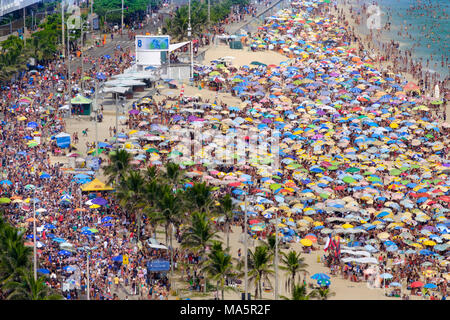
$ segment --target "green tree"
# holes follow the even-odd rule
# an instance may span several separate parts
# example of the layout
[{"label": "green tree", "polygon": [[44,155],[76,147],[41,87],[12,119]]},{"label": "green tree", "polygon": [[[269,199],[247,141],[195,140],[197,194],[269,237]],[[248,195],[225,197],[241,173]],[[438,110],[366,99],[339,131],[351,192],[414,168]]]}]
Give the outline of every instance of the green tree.
[{"label": "green tree", "polygon": [[326,287],[319,287],[317,290],[316,288],[317,296],[320,300],[326,300],[330,297],[337,295],[328,288]]},{"label": "green tree", "polygon": [[225,222],[226,233],[227,243],[227,248],[229,248],[229,232],[231,220],[233,217],[233,209],[234,207],[231,196],[230,194],[226,194],[226,195],[219,199],[220,206],[218,211],[224,216]]},{"label": "green tree", "polygon": [[108,184],[117,183],[122,179],[125,174],[130,168],[131,154],[124,150],[125,149],[121,149],[116,151],[111,152],[109,155],[110,164],[103,168],[105,174],[108,178]]},{"label": "green tree", "polygon": [[292,293],[291,298],[285,297],[286,296],[281,296],[282,299],[287,300],[309,300],[313,298],[317,297],[317,292],[315,289],[308,293],[307,287],[306,284],[294,284],[293,290]]},{"label": "green tree", "polygon": [[204,212],[209,214],[212,207],[215,201],[212,195],[212,187],[207,185],[205,181],[201,183],[196,183],[191,187],[187,188],[185,193],[185,197],[188,209],[191,211],[189,212],[197,211]]},{"label": "green tree", "polygon": [[226,278],[231,276],[234,274],[233,269],[232,258],[228,251],[229,250],[223,250],[221,242],[217,241],[213,241],[211,250],[203,267],[203,272],[208,275],[209,275],[212,280],[216,281],[217,289],[218,290],[220,285],[222,300],[224,300],[224,292],[225,282]]},{"label": "green tree", "polygon": [[[271,284],[270,277],[274,272],[271,265],[273,258],[273,254],[266,245],[260,245],[255,248],[254,251],[248,249],[248,270],[249,282],[254,284],[255,288],[255,299],[262,298],[262,281]],[[238,268],[241,272],[241,276],[243,275],[242,270],[244,265],[244,261],[242,261],[238,264]]]},{"label": "green tree", "polygon": [[28,271],[23,273],[21,277],[21,281],[9,281],[4,285],[5,289],[9,291],[7,298],[9,300],[62,300],[63,298],[61,295],[54,293],[54,291],[45,284],[45,277],[40,277],[35,281],[33,272]]},{"label": "green tree", "polygon": [[281,270],[285,270],[288,273],[289,277],[286,282],[286,286],[290,288],[291,292],[293,292],[296,279],[296,275],[300,272],[307,272],[306,268],[308,265],[304,262],[304,258],[301,257],[301,253],[296,253],[293,249],[287,253],[281,252],[282,257],[281,260],[282,265],[280,267]]},{"label": "green tree", "polygon": [[144,206],[143,200],[144,198],[144,189],[145,181],[140,171],[128,171],[123,177],[118,186],[117,191],[117,196],[120,201],[120,204],[130,212],[134,214],[136,220],[137,230],[137,238],[139,242],[140,236],[141,225],[142,219],[142,210],[141,210]]},{"label": "green tree", "polygon": [[[197,253],[201,258],[202,262],[204,261],[206,253],[206,247],[212,244],[212,241],[218,238],[217,232],[212,229],[211,221],[207,216],[205,212],[194,212],[191,216],[190,224],[184,231],[181,238],[182,247],[191,249]],[[204,290],[206,293],[206,276],[205,279],[205,285]]]},{"label": "green tree", "polygon": [[178,189],[178,185],[183,177],[184,176],[184,172],[178,164],[171,162],[169,162],[165,164],[165,171],[163,175],[163,178],[176,189]]}]

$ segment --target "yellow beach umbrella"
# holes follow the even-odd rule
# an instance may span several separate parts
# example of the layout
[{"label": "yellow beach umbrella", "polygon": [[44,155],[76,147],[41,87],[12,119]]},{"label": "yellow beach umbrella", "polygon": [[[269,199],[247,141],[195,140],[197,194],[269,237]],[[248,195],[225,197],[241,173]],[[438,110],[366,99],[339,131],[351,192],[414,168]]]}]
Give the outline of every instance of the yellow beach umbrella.
[{"label": "yellow beach umbrella", "polygon": [[437,243],[434,241],[430,240],[427,240],[423,241],[423,244],[427,246],[435,246]]},{"label": "yellow beach umbrella", "polygon": [[301,239],[300,242],[303,246],[312,246],[313,242],[309,239]]},{"label": "yellow beach umbrella", "polygon": [[390,235],[386,232],[383,232],[379,234],[378,233],[377,237],[382,240],[388,239]]},{"label": "yellow beach umbrella", "polygon": [[421,244],[417,243],[414,243],[410,244],[410,245],[419,249],[423,249],[423,246]]}]

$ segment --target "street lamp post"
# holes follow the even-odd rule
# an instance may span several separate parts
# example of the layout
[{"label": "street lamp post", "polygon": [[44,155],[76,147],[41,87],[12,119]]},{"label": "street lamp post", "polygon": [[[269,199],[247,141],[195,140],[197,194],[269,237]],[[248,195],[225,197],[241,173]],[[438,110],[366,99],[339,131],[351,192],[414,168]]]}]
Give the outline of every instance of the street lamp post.
[{"label": "street lamp post", "polygon": [[116,149],[118,148],[117,139],[118,134],[119,130],[118,125],[118,94],[116,91],[115,95],[116,111],[115,123],[116,133],[115,138],[116,136],[116,141],[115,139],[116,145]]},{"label": "street lamp post", "polygon": [[[81,186],[78,190],[79,196],[79,208],[81,209],[82,197],[82,195]],[[83,222],[83,212],[82,210],[80,211],[81,215],[81,219]]]},{"label": "street lamp post", "polygon": [[98,128],[97,124],[98,120],[98,106],[97,102],[98,86],[98,81],[96,81],[95,84],[95,94],[94,98],[95,112],[95,152],[98,152]]},{"label": "street lamp post", "polygon": [[87,300],[90,300],[90,279],[89,258],[90,253],[88,249],[86,249],[87,263]]},{"label": "street lamp post", "polygon": [[65,56],[65,27],[64,10],[64,0],[61,2],[61,6],[62,24],[62,47],[63,47],[62,51],[64,56]]},{"label": "street lamp post", "polygon": [[191,0],[189,0],[189,15],[188,32],[188,36],[190,43],[190,51],[191,61],[190,74],[190,78],[193,78],[193,50],[192,37],[191,18]]},{"label": "street lamp post", "polygon": [[123,13],[124,5],[124,0],[122,0],[121,5],[122,5],[121,10],[121,35],[122,37],[123,29],[124,17]]},{"label": "street lamp post", "polygon": [[245,280],[244,278],[245,284],[245,288],[244,286],[245,292],[245,297],[243,298],[247,299],[248,291],[248,246],[247,237],[248,239],[247,230],[247,193],[244,194],[245,198],[245,203],[244,222],[244,241],[245,269]]},{"label": "street lamp post", "polygon": [[87,282],[86,280],[87,288],[87,300],[90,300],[90,251],[97,248],[96,246],[92,247],[89,247],[87,244],[86,246],[85,244],[84,249],[86,252],[86,261],[87,265],[86,270],[86,274]]},{"label": "street lamp post", "polygon": [[24,47],[26,43],[25,31],[26,33],[26,22],[25,24],[26,20],[25,21],[26,13],[26,9],[24,6],[23,11],[23,20],[24,26],[23,31],[23,35]]},{"label": "street lamp post", "polygon": [[276,232],[275,243],[275,291],[274,289],[275,296],[275,300],[278,300],[278,211],[276,211],[276,222],[275,220],[276,225],[275,232]]},{"label": "street lamp post", "polygon": [[34,242],[33,249],[34,271],[34,279],[36,282],[37,278],[37,253],[36,226],[36,210],[35,206],[36,198],[36,187],[34,187],[33,190],[34,190],[33,193],[33,244]]}]

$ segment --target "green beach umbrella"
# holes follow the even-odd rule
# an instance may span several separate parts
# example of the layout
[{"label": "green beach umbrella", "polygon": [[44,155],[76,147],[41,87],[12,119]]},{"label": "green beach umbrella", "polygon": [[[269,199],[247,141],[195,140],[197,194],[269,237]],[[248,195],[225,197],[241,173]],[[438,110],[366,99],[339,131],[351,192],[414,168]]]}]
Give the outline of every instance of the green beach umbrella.
[{"label": "green beach umbrella", "polygon": [[359,172],[360,170],[359,168],[351,167],[349,168],[344,171],[351,173]]},{"label": "green beach umbrella", "polygon": [[280,184],[274,183],[270,185],[270,189],[273,190],[275,190],[280,188],[283,186]]},{"label": "green beach umbrella", "polygon": [[401,170],[397,169],[393,169],[389,171],[390,175],[395,176],[397,176],[401,174],[402,172]]},{"label": "green beach umbrella", "polygon": [[353,177],[349,176],[345,176],[342,180],[343,181],[346,183],[355,183],[356,181]]},{"label": "green beach umbrella", "polygon": [[268,66],[265,64],[257,61],[253,61],[249,64],[253,65],[264,66]]},{"label": "green beach umbrella", "polygon": [[11,203],[11,199],[7,198],[0,198],[0,204],[7,204]]}]

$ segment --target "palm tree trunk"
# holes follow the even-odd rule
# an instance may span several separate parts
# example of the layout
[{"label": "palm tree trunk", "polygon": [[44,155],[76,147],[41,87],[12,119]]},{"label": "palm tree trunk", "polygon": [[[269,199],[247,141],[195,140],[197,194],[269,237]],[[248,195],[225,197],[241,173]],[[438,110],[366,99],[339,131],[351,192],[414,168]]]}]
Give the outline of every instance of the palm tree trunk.
[{"label": "palm tree trunk", "polygon": [[169,230],[168,229],[168,223],[166,223],[165,228],[165,243],[168,244],[168,236],[169,238],[168,234]]},{"label": "palm tree trunk", "polygon": [[[207,293],[207,277],[206,273],[203,273],[204,281],[204,293]],[[201,258],[202,256],[202,263],[204,262],[203,259],[204,256],[202,254]],[[204,248],[203,252],[205,255],[206,248]]]},{"label": "palm tree trunk", "polygon": [[226,228],[227,240],[227,248],[229,248],[229,222],[226,222],[226,226],[227,230]]},{"label": "palm tree trunk", "polygon": [[262,299],[262,287],[261,280],[261,276],[260,276],[258,281],[259,291],[259,299]]},{"label": "palm tree trunk", "polygon": [[170,233],[170,245],[171,249],[170,251],[171,267],[171,288],[173,291],[173,283],[174,285],[173,276],[173,253],[172,236],[172,230]]},{"label": "palm tree trunk", "polygon": [[290,292],[293,292],[294,288],[295,278],[296,273],[294,272],[293,272],[291,280],[292,281],[291,285],[291,289],[292,291]]}]

